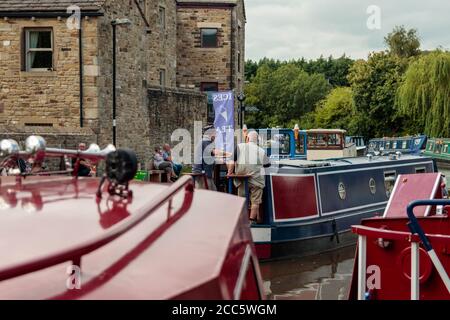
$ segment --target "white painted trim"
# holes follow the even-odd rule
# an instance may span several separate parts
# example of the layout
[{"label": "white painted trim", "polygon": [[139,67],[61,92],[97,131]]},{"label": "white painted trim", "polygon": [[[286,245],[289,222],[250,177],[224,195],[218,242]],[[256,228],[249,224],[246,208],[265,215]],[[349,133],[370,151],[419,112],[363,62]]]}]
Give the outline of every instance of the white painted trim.
[{"label": "white painted trim", "polygon": [[419,249],[420,251],[419,243],[417,242],[411,242],[411,276],[410,274],[411,280],[411,300],[420,300],[420,258],[419,260],[420,253]]},{"label": "white painted trim", "polygon": [[249,266],[250,266],[250,260],[252,251],[250,245],[247,245],[241,264],[241,266],[237,280],[236,285],[234,289],[233,296],[234,300],[240,300],[240,299],[242,292],[243,286]]},{"label": "white painted trim", "polygon": [[251,228],[252,237],[254,242],[271,242],[271,228],[259,228],[254,227],[256,228]]},{"label": "white painted trim", "polygon": [[386,218],[387,214],[388,211],[391,205],[393,199],[393,195],[394,195],[397,189],[398,184],[402,175],[398,175],[400,176],[397,176],[397,180],[396,181],[393,189],[391,193],[383,215],[383,218]]},{"label": "white painted trim", "polygon": [[[273,222],[283,222],[300,221],[312,219],[319,217],[320,217],[317,191],[316,184],[316,175],[314,174],[282,174],[272,173],[274,174],[270,174],[271,184],[272,209],[272,212]],[[314,177],[314,187],[316,196],[316,200],[317,214],[301,218],[280,219],[276,219],[276,215],[273,190],[274,192],[273,181],[273,176],[290,177]]]},{"label": "white painted trim", "polygon": [[[398,167],[410,166],[419,165],[424,165],[431,164],[432,166],[433,162],[431,161],[427,162],[424,162],[408,163],[396,165],[386,166],[374,166],[369,168],[373,169],[386,169],[386,168],[390,169]],[[355,172],[362,171],[366,171],[368,168],[366,167],[364,168],[353,169],[345,170],[341,170],[325,172],[322,172],[316,173],[320,176],[324,175],[328,175],[338,173]],[[358,164],[351,164],[354,165],[360,165]],[[393,163],[396,160],[392,160]]]},{"label": "white painted trim", "polygon": [[340,210],[324,213],[321,215],[325,217],[335,214],[338,214],[343,212],[356,210],[371,207],[380,205],[378,206],[380,206],[387,203],[387,201],[383,201],[383,202],[374,203],[360,206],[354,207],[352,207],[345,209]]},{"label": "white painted trim", "polygon": [[365,300],[366,282],[366,256],[367,240],[366,236],[359,235],[358,238],[358,300]]},{"label": "white painted trim", "polygon": [[[441,175],[438,175],[438,176],[436,180],[435,185],[434,185],[431,193],[429,199],[431,200],[433,199],[435,194],[436,194],[437,190],[440,185],[441,179]],[[425,217],[428,217],[430,214],[432,206],[427,206],[426,212],[425,213]]]}]

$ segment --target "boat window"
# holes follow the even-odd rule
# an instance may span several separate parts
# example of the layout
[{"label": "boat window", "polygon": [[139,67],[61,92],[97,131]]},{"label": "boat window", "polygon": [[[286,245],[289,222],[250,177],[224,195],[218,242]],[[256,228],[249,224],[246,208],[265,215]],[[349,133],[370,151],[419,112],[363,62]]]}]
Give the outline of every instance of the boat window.
[{"label": "boat window", "polygon": [[391,142],[389,141],[387,141],[385,147],[385,149],[390,149],[390,146]]},{"label": "boat window", "polygon": [[337,147],[342,147],[343,140],[343,136],[341,134],[329,133],[313,133],[308,135],[308,147],[312,149],[321,149],[329,147],[331,147],[334,149]]},{"label": "boat window", "polygon": [[445,146],[444,144],[443,153],[448,153],[449,146],[447,143]]},{"label": "boat window", "polygon": [[424,167],[416,167],[415,170],[416,173],[426,173],[426,168]]},{"label": "boat window", "polygon": [[442,147],[443,145],[439,143],[437,143],[435,149],[435,153],[436,153],[440,154],[442,150]]},{"label": "boat window", "polygon": [[340,146],[342,145],[342,141],[341,136],[340,134],[329,134],[328,137],[328,145],[333,146]]},{"label": "boat window", "polygon": [[374,194],[372,195],[376,194],[376,182],[372,177],[369,181],[369,187],[371,194]]},{"label": "boat window", "polygon": [[345,200],[346,198],[346,188],[344,184],[345,183],[340,182],[338,186],[338,193],[341,200]]},{"label": "boat window", "polygon": [[396,179],[396,171],[386,171],[388,172],[384,172],[384,180],[385,184],[386,196],[389,198],[392,192],[395,185]]},{"label": "boat window", "polygon": [[433,149],[433,144],[434,146],[433,142],[429,141],[431,142],[428,142],[428,146],[427,149],[428,151],[432,151]]},{"label": "boat window", "polygon": [[296,153],[299,154],[304,154],[305,152],[304,140],[304,136],[300,135],[299,134],[298,140],[296,142]]},{"label": "boat window", "polygon": [[392,148],[395,149],[397,149],[397,141],[394,141],[393,144]]},{"label": "boat window", "polygon": [[281,134],[274,134],[270,139],[269,136],[267,141],[262,141],[262,145],[267,149],[271,149],[271,154],[274,155],[280,154],[281,155],[289,155],[290,153],[290,137],[288,133],[283,134],[279,133]]},{"label": "boat window", "polygon": [[405,139],[402,143],[402,149],[407,149],[407,142]]}]

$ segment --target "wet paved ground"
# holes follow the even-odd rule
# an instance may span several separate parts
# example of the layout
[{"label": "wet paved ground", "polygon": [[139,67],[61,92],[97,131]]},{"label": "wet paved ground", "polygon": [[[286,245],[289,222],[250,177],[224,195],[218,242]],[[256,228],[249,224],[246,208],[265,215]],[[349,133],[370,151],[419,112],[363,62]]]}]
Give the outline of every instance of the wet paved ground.
[{"label": "wet paved ground", "polygon": [[[304,258],[264,263],[261,264],[261,269],[264,281],[265,290],[270,299],[279,300],[344,300],[348,298],[349,291],[354,262],[355,246],[351,246],[346,248],[323,254]],[[446,175],[448,187],[450,184],[450,170],[440,170]]]}]

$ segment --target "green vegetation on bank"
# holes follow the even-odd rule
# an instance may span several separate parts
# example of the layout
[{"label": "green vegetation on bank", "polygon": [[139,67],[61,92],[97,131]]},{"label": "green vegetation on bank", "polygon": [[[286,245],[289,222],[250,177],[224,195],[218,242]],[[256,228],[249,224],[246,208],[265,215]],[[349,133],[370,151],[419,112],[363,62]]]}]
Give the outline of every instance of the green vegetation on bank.
[{"label": "green vegetation on bank", "polygon": [[287,61],[282,61],[265,58],[257,62],[246,61],[246,76],[248,83],[246,87],[247,105],[255,107],[246,116],[246,122],[249,127],[292,127],[297,122],[302,129],[315,128],[343,128],[353,135],[362,134],[365,138],[423,133],[433,136],[450,136],[450,53],[439,49],[429,52],[420,51],[420,42],[415,29],[407,30],[403,27],[397,27],[384,39],[388,49],[384,51],[371,53],[366,60],[354,61],[345,56],[338,58],[330,57],[307,61],[303,59]]}]

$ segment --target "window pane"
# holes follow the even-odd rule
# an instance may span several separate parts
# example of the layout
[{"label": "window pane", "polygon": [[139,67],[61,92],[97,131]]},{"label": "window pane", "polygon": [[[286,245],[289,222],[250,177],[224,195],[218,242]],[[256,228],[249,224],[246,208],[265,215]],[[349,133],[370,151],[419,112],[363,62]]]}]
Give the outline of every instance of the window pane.
[{"label": "window pane", "polygon": [[51,37],[51,31],[29,31],[29,48],[33,49],[34,48],[52,48]]},{"label": "window pane", "polygon": [[208,92],[217,92],[218,90],[218,83],[201,83],[201,91]]},{"label": "window pane", "polygon": [[203,29],[201,30],[202,42],[202,47],[217,47],[217,29]]},{"label": "window pane", "polygon": [[160,84],[161,86],[165,86],[166,82],[166,77],[165,70],[161,69],[160,72]]},{"label": "window pane", "polygon": [[50,51],[46,51],[42,52],[30,52],[29,55],[29,65],[31,69],[51,69],[53,65],[52,62],[52,52]]}]

